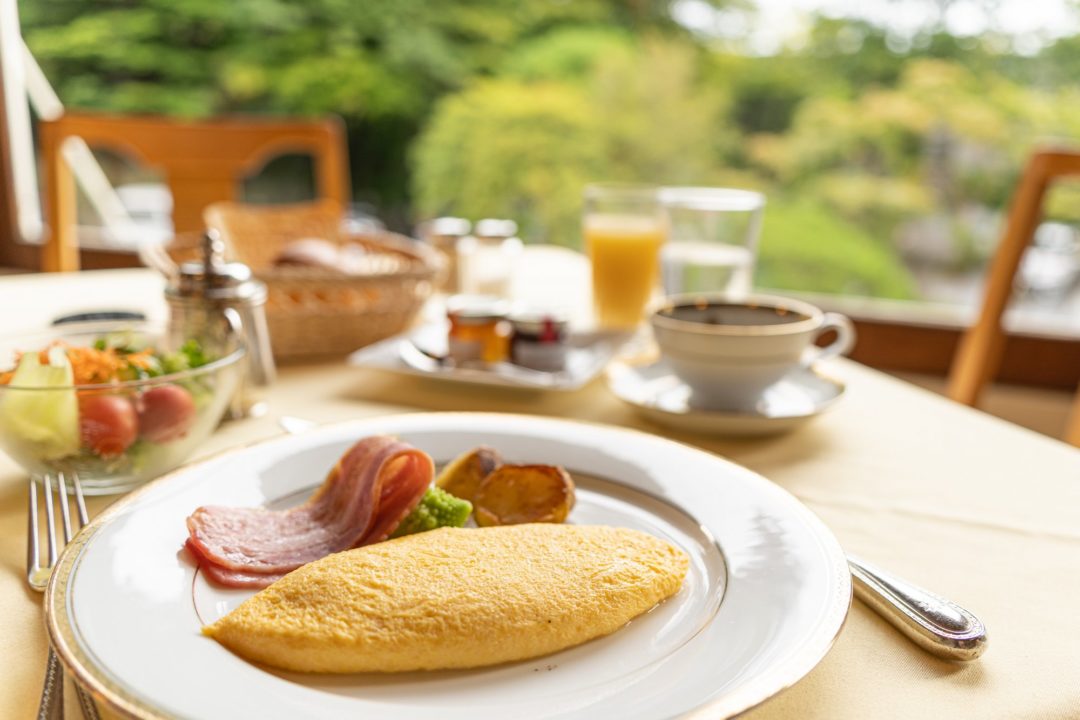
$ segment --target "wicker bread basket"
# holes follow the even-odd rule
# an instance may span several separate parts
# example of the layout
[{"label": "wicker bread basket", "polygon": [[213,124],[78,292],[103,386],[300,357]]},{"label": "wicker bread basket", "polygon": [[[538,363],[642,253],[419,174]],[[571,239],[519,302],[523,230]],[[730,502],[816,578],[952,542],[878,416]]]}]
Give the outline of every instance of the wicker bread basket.
[{"label": "wicker bread basket", "polygon": [[[340,207],[330,201],[295,205],[258,206],[235,203],[219,203],[209,206],[203,215],[208,228],[218,229],[227,246],[229,257],[248,265],[256,276],[269,286],[266,311],[274,356],[280,360],[345,354],[408,329],[432,292],[441,270],[441,258],[432,250],[393,232],[370,236],[342,235]],[[315,237],[338,244],[353,243],[365,249],[359,266],[349,273],[316,267],[274,266],[274,261],[292,241]]]}]

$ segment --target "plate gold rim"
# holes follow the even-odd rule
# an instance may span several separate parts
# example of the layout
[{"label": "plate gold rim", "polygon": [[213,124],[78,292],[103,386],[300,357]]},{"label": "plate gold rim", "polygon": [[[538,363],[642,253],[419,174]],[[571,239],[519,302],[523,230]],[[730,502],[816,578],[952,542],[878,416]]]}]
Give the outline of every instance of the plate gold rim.
[{"label": "plate gold rim", "polygon": [[[97,667],[87,653],[80,648],[67,612],[69,584],[78,561],[90,540],[115,516],[123,512],[144,494],[176,476],[254,447],[288,441],[295,435],[285,434],[241,444],[173,470],[135,490],[113,503],[80,532],[66,548],[52,574],[45,593],[44,603],[47,631],[56,654],[77,682],[112,712],[137,720],[174,720],[131,694],[112,680],[105,669]],[[795,496],[761,475],[732,461],[689,444],[643,431],[590,421],[533,416],[514,413],[456,412],[427,412],[389,415],[379,419],[407,418],[421,420],[426,417],[511,417],[563,424],[596,427],[663,440],[683,448],[733,465],[755,476],[791,498],[808,521],[817,528],[819,536],[832,539],[838,553],[828,553],[833,566],[829,569],[839,582],[840,596],[819,623],[819,627],[837,625],[823,642],[805,642],[800,654],[785,663],[786,671],[777,678],[762,678],[703,705],[684,716],[696,720],[723,720],[741,715],[791,687],[816,667],[832,648],[846,624],[852,601],[852,586],[847,561],[839,542],[825,524]],[[370,422],[371,417],[316,426],[299,434],[305,435],[358,423]]]}]

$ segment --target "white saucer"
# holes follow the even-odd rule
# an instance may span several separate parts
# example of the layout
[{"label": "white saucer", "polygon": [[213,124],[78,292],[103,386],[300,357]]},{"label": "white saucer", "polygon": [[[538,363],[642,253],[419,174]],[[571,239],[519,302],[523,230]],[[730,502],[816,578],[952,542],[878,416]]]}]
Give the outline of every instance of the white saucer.
[{"label": "white saucer", "polygon": [[811,368],[795,371],[768,389],[753,410],[741,411],[712,410],[693,406],[690,389],[676,376],[664,361],[660,359],[646,364],[634,364],[623,361],[614,361],[607,370],[608,386],[614,394],[650,420],[677,429],[701,433],[738,436],[763,436],[788,431],[820,414],[842,396],[845,390],[844,384]]}]

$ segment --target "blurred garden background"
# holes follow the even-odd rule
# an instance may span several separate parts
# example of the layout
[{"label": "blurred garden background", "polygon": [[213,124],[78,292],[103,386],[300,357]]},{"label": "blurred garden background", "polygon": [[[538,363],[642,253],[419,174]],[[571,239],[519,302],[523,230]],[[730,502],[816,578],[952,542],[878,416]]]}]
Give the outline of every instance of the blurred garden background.
[{"label": "blurred garden background", "polygon": [[[354,196],[399,230],[436,215],[514,218],[525,240],[580,247],[581,189],[590,180],[617,180],[755,188],[768,194],[757,283],[764,287],[893,298],[973,302],[979,272],[993,250],[1005,208],[1027,151],[1043,140],[1080,141],[1080,44],[1071,0],[1031,0],[1030,7],[1048,8],[1041,25],[1023,26],[1025,3],[934,0],[794,3],[687,0],[478,0],[443,2],[416,0],[20,0],[24,38],[68,108],[202,117],[225,113],[343,116],[348,126]],[[1024,275],[1031,290],[1058,304],[1076,290],[1080,254],[1075,227],[1080,218],[1080,191],[1067,187],[1055,192],[1039,245],[1051,262]],[[301,161],[275,162],[250,189],[251,199],[298,200],[311,190],[309,171]],[[117,181],[138,180],[139,172],[116,160],[106,165]]]}]

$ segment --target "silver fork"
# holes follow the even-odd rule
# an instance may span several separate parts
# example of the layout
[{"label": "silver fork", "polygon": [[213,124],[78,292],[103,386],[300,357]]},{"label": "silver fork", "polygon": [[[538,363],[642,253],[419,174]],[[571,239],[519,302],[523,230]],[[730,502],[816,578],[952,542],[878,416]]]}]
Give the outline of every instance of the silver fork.
[{"label": "silver fork", "polygon": [[[29,482],[29,501],[27,555],[27,581],[31,588],[40,592],[46,588],[50,574],[57,561],[60,549],[72,539],[73,533],[67,488],[67,479],[71,481],[80,528],[84,527],[89,521],[82,489],[77,473],[67,473],[47,474],[40,479],[43,495],[46,523],[47,563],[42,563],[39,539],[39,521],[38,484],[33,477]],[[58,658],[50,643],[43,688],[37,718],[42,720],[63,719],[63,671]],[[86,720],[99,720],[99,715],[91,697],[76,684],[75,689],[81,711]],[[63,545],[57,541],[55,507],[59,506],[63,536]]]}]

